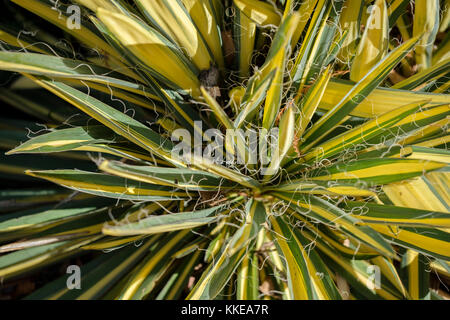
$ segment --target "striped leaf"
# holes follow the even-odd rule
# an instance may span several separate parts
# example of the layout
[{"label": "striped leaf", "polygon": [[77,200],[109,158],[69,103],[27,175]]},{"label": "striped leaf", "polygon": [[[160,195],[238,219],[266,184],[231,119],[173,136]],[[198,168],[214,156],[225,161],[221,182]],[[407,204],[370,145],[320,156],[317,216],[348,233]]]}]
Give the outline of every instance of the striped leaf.
[{"label": "striped leaf", "polygon": [[2,215],[0,221],[0,234],[14,232],[18,238],[22,232],[32,230],[43,230],[54,226],[61,223],[73,220],[103,211],[112,202],[108,201],[101,201],[90,199],[81,199],[83,200],[73,201],[68,204],[55,208],[53,205],[47,205],[8,214]]},{"label": "striped leaf", "polygon": [[356,53],[351,66],[350,79],[355,82],[359,81],[387,54],[389,35],[389,30],[388,11],[385,0],[377,0],[371,8],[371,12],[367,21],[365,24],[365,28],[357,48]]},{"label": "striped leaf", "polygon": [[426,103],[424,100],[410,105],[407,105],[386,113],[355,128],[347,131],[319,145],[313,149],[304,156],[303,161],[308,162],[313,160],[317,162],[324,158],[331,159],[342,151],[364,146],[364,143],[374,137],[383,133],[383,129],[391,127],[401,121],[407,116],[413,113]]},{"label": "striped leaf", "polygon": [[394,285],[397,290],[403,294],[403,296],[409,298],[407,291],[402,281],[398,272],[394,265],[393,261],[384,257],[380,256],[374,258],[371,260],[380,270],[383,276],[389,280],[392,285]]},{"label": "striped leaf", "polygon": [[154,92],[149,88],[122,78],[125,76],[117,72],[111,72],[111,70],[101,66],[82,61],[46,55],[31,53],[9,52],[0,52],[0,69],[14,72],[18,72],[61,79],[74,80],[72,79],[86,80],[102,84],[107,84],[113,87],[123,89],[127,91],[154,99],[158,99]]},{"label": "striped leaf", "polygon": [[33,269],[54,263],[75,254],[79,247],[96,239],[97,238],[88,238],[79,240],[59,242],[30,248],[6,254],[0,257],[0,276],[4,279],[8,279],[26,271],[29,271]]},{"label": "striped leaf", "polygon": [[266,92],[272,81],[275,75],[275,70],[273,70],[262,79],[258,81],[260,74],[256,74],[250,79],[241,103],[241,110],[234,122],[235,128],[241,128],[247,121],[251,121],[257,112],[260,105],[265,98]]},{"label": "striped leaf", "polygon": [[450,213],[450,199],[448,191],[448,187],[450,176],[447,168],[445,172],[438,171],[425,174],[424,176],[409,180],[390,184],[383,186],[383,190],[390,200],[397,206],[407,207],[433,211]]},{"label": "striped leaf", "polygon": [[364,9],[364,2],[356,0],[346,0],[343,6],[342,12],[340,16],[339,24],[343,30],[347,30],[347,35],[341,47],[337,56],[339,60],[346,62],[350,61],[354,55],[356,50],[357,41],[360,36],[360,25],[362,13]]},{"label": "striped leaf", "polygon": [[229,189],[232,185],[230,182],[214,174],[198,170],[179,168],[168,168],[152,166],[143,166],[129,165],[116,161],[103,161],[99,167],[102,171],[121,177],[152,184],[171,186],[178,189],[193,190],[213,190],[219,188]]},{"label": "striped leaf", "polygon": [[[450,96],[443,94],[426,93],[411,91],[379,87],[376,88],[362,100],[350,114],[356,116],[367,118],[371,118],[402,106],[423,100],[430,100],[430,104],[437,105],[450,103]],[[350,82],[336,79],[331,79],[325,91],[322,99],[319,105],[319,109],[330,110],[338,104],[352,88],[354,84]]]},{"label": "striped leaf", "polygon": [[128,246],[116,254],[110,256],[110,258],[92,271],[85,275],[83,280],[84,286],[83,290],[80,292],[77,290],[68,290],[58,299],[73,299],[82,300],[97,299],[101,297],[117,283],[141,261],[147,255],[152,251],[150,250],[157,245],[159,238],[152,238],[143,243],[144,244],[137,248],[133,245]]},{"label": "striped leaf", "polygon": [[244,186],[251,188],[256,188],[260,186],[260,183],[256,180],[249,176],[245,175],[238,171],[229,168],[219,164],[217,164],[209,160],[209,159],[196,156],[192,156],[193,160],[192,162],[193,166],[201,170],[206,171],[210,173],[238,183]]},{"label": "striped leaf", "polygon": [[70,189],[76,190],[99,196],[120,199],[147,201],[174,200],[191,197],[186,191],[177,191],[170,187],[138,182],[129,181],[123,178],[108,175],[77,170],[49,170],[45,171],[28,171],[27,174],[59,184]]},{"label": "striped leaf", "polygon": [[34,153],[46,153],[67,151],[90,145],[113,143],[117,138],[113,132],[103,126],[91,126],[87,127],[78,127],[56,130],[33,138],[12,149],[5,154]]},{"label": "striped leaf", "polygon": [[273,195],[287,202],[292,209],[303,215],[307,215],[312,218],[326,224],[334,225],[353,238],[365,244],[386,256],[390,257],[394,256],[394,252],[391,246],[376,232],[367,226],[363,226],[359,219],[350,216],[344,211],[330,203],[320,198],[310,195],[291,194],[274,192]]},{"label": "striped leaf", "polygon": [[224,206],[216,206],[216,207],[188,212],[172,213],[160,215],[153,215],[133,223],[128,223],[125,221],[116,225],[105,225],[102,231],[105,234],[116,236],[125,236],[143,234],[153,234],[185,229],[190,229],[216,221],[222,217],[224,217],[227,211]]},{"label": "striped leaf", "polygon": [[237,8],[235,14],[234,18],[235,20],[233,33],[233,37],[236,49],[238,56],[238,61],[239,75],[242,77],[248,76],[250,71],[250,65],[255,43],[256,33],[256,24],[249,18]]},{"label": "striped leaf", "polygon": [[186,299],[191,300],[197,300],[214,299],[222,290],[228,282],[235,271],[240,264],[245,255],[246,248],[241,249],[233,254],[229,255],[230,245],[228,244],[202,274],[202,275],[194,287],[189,294]]},{"label": "striped leaf", "polygon": [[146,68],[151,72],[153,76],[170,85],[175,88],[179,88],[188,92],[195,96],[198,96],[199,90],[199,82],[196,76],[197,72],[195,67],[188,61],[180,50],[157,31],[139,20],[121,13],[113,12],[100,8],[97,11],[97,16],[105,25],[108,29],[122,44],[138,60],[142,67]]},{"label": "striped leaf", "polygon": [[231,120],[220,105],[217,102],[207,91],[204,87],[201,87],[200,89],[204,99],[213,112],[219,122],[227,129],[232,129],[235,127],[234,126]]},{"label": "striped leaf", "polygon": [[281,15],[274,6],[266,2],[257,0],[233,0],[233,2],[238,9],[243,12],[246,16],[259,25],[263,26],[272,25],[277,26],[280,22],[280,17]]},{"label": "striped leaf", "polygon": [[430,294],[430,288],[429,284],[430,280],[430,273],[428,270],[428,265],[427,261],[425,257],[419,253],[412,250],[406,250],[406,251],[402,259],[401,266],[402,267],[401,271],[402,277],[406,287],[411,299],[416,300],[424,300],[429,299],[428,295]]},{"label": "striped leaf", "polygon": [[339,255],[328,246],[320,239],[318,239],[316,244],[326,265],[336,270],[337,273],[343,277],[355,290],[351,292],[358,294],[366,299],[377,300],[383,299],[388,300],[397,300],[402,298],[402,294],[395,287],[391,285],[388,279],[384,278],[382,273],[379,283],[375,282],[378,280],[374,276],[375,268],[369,262],[362,260],[351,260]]},{"label": "striped leaf", "polygon": [[247,253],[251,251],[255,244],[254,240],[261,229],[266,219],[266,211],[262,203],[251,199],[246,203],[245,210],[245,217],[242,225],[234,234],[217,256],[215,256],[213,261],[204,272],[186,299],[194,300],[203,299],[214,299],[222,290],[228,282],[245,257]]},{"label": "striped leaf", "polygon": [[416,0],[415,5],[413,27],[413,36],[417,36],[423,33],[424,35],[419,42],[418,46],[415,49],[416,57],[416,61],[420,70],[426,69],[431,66],[432,45],[434,41],[439,28],[439,21],[440,17],[439,12],[439,0]]},{"label": "striped leaf", "polygon": [[449,233],[440,229],[436,229],[417,227],[412,228],[408,227],[392,227],[376,224],[369,224],[372,228],[383,235],[388,240],[397,245],[408,248],[426,255],[434,257],[438,259],[449,260],[450,245],[448,241],[449,237]]},{"label": "striped leaf", "polygon": [[314,274],[308,270],[309,260],[308,253],[293,232],[292,227],[287,224],[280,217],[276,218],[272,216],[270,220],[274,233],[273,237],[277,242],[282,254],[286,260],[286,264],[288,284],[291,297],[296,300],[308,300],[314,298],[313,291],[314,290],[312,277],[316,274]]},{"label": "striped leaf", "polygon": [[346,205],[353,215],[365,222],[373,224],[395,225],[399,225],[411,227],[423,227],[450,228],[450,215],[447,213],[429,211],[389,205],[383,205],[372,203],[367,203],[354,201],[350,201],[346,203]]},{"label": "striped leaf", "polygon": [[258,288],[259,286],[259,273],[258,258],[256,254],[247,254],[242,261],[237,271],[237,287],[236,298],[239,300],[258,300],[259,292]]},{"label": "striped leaf", "polygon": [[69,28],[68,19],[68,14],[62,10],[54,10],[53,3],[48,0],[11,0],[16,4],[44,18],[50,22],[81,41],[91,48],[97,48],[112,55],[120,59],[120,56],[102,39],[97,35],[95,31],[85,24],[81,24],[79,29],[73,28]]},{"label": "striped leaf", "polygon": [[165,237],[163,239],[145,258],[134,270],[127,282],[116,298],[118,300],[140,300],[147,296],[153,289],[156,283],[161,277],[171,264],[171,253],[175,252],[183,243],[189,239],[189,230],[183,230],[183,231],[172,233]]},{"label": "striped leaf", "polygon": [[177,300],[181,296],[183,288],[187,285],[191,274],[193,272],[197,262],[199,262],[201,252],[202,251],[198,250],[189,257],[184,259],[182,263],[170,277],[163,289],[160,292],[156,298],[156,300]]},{"label": "striped leaf", "polygon": [[208,70],[213,62],[212,58],[205,42],[191,18],[188,11],[183,5],[181,1],[155,0],[137,0],[136,4],[149,23],[168,39],[177,44],[193,62],[199,70]]},{"label": "striped leaf", "polygon": [[325,195],[343,195],[365,197],[376,196],[376,193],[366,188],[361,188],[352,184],[336,184],[330,185],[326,182],[321,182],[317,181],[313,182],[302,179],[290,179],[275,186],[267,186],[263,189],[266,191],[271,190],[279,192],[298,193],[310,194]]},{"label": "striped leaf", "polygon": [[309,84],[308,82],[311,68],[316,65],[320,71],[319,62],[313,60],[317,57],[317,50],[319,50],[322,38],[326,38],[328,33],[331,35],[334,33],[333,28],[329,29],[328,30],[326,22],[330,14],[331,7],[327,1],[319,0],[314,11],[308,28],[301,46],[297,54],[293,69],[292,68],[291,75],[294,83],[293,88],[299,92],[303,91],[305,85]]},{"label": "striped leaf", "polygon": [[435,64],[434,64],[429,68],[422,71],[402,81],[396,83],[392,88],[410,90],[417,88],[425,84],[429,81],[437,77],[447,75],[450,65],[450,58],[447,58]]},{"label": "striped leaf", "polygon": [[331,166],[314,170],[310,173],[310,177],[313,182],[316,180],[323,181],[327,180],[345,183],[358,182],[370,185],[385,184],[419,176],[428,171],[442,168],[447,164],[438,162],[409,159],[382,158],[380,159],[364,159],[346,163],[337,163]]},{"label": "striped leaf", "polygon": [[118,134],[126,138],[144,149],[156,154],[168,160],[172,161],[170,153],[171,143],[165,140],[155,132],[138,121],[121,112],[86,94],[60,82],[34,79],[39,84],[72,104],[95,119],[102,123]]},{"label": "striped leaf", "polygon": [[285,111],[281,118],[279,126],[279,135],[277,141],[276,151],[272,155],[269,166],[264,172],[264,180],[268,180],[270,177],[278,172],[280,168],[280,165],[291,147],[294,140],[295,130],[295,115],[293,107],[288,107]]},{"label": "striped leaf", "polygon": [[404,58],[407,53],[415,46],[419,38],[416,37],[406,42],[391,52],[384,58],[377,63],[344,97],[341,101],[318,120],[304,136],[305,140],[304,144],[306,147],[315,143],[326,134],[330,132],[337,124],[341,123],[346,116],[355,109],[355,107],[383,81],[391,70],[397,65],[400,60]]},{"label": "striped leaf", "polygon": [[[224,68],[224,59],[221,44],[221,37],[219,31],[215,26],[221,24],[220,17],[215,12],[214,4],[209,0],[182,0],[182,1],[195,25],[199,31],[209,49],[214,57],[214,61],[217,63],[219,68]],[[211,24],[205,24],[204,21],[211,21]]]}]

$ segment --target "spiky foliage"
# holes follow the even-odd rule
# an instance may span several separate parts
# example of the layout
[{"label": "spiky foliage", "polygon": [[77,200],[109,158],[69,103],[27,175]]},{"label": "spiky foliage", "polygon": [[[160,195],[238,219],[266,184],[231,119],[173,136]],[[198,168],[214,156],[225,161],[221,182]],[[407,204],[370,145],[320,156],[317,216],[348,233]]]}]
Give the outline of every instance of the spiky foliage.
[{"label": "spiky foliage", "polygon": [[[34,291],[28,298],[77,299],[236,299],[415,299],[440,298],[438,291],[429,289],[430,276],[448,277],[450,260],[448,170],[449,62],[448,1],[428,0],[327,1],[187,0],[76,0],[70,1],[6,0],[9,19],[2,19],[0,69],[22,75],[0,93],[4,109],[14,106],[29,116],[21,120],[1,120],[1,143],[8,151],[1,161],[2,178],[18,188],[1,191],[0,240],[0,277],[4,283],[73,257],[82,257],[82,290],[68,290],[65,275]],[[234,146],[223,152],[243,161],[214,162],[196,154],[190,158],[174,156],[172,134],[183,128],[194,137],[214,127],[224,134],[227,129],[257,130],[278,128],[279,134],[266,165],[248,161],[257,151],[243,135],[233,136]],[[215,147],[219,141],[204,136],[196,148]]]}]

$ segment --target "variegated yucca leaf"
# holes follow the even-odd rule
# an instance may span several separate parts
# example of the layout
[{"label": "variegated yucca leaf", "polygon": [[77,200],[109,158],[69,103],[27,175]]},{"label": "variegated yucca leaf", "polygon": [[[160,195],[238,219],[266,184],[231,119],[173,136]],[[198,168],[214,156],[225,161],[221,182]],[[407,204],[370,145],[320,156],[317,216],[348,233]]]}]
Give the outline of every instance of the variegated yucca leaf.
[{"label": "variegated yucca leaf", "polygon": [[31,274],[38,277],[40,270],[80,257],[82,289],[68,290],[64,273],[27,292],[18,293],[9,298],[44,299],[319,299],[447,299],[450,274],[450,177],[449,166],[450,72],[449,1],[417,0],[332,1],[328,0],[279,1],[259,0],[0,0],[5,15],[16,19],[0,19],[0,100],[4,111],[0,123],[0,170],[3,186],[0,193],[0,299],[4,298],[2,288]]}]

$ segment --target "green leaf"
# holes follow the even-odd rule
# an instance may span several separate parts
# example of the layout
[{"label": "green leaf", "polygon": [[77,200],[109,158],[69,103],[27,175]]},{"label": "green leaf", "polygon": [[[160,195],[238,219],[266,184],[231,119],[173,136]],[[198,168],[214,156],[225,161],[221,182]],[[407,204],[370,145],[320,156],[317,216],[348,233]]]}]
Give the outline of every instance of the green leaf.
[{"label": "green leaf", "polygon": [[239,75],[242,77],[248,76],[250,71],[250,65],[255,43],[256,33],[256,24],[249,18],[244,14],[237,8],[235,11],[233,28],[233,37],[235,45],[236,52],[238,53],[238,59]]},{"label": "green leaf", "polygon": [[377,0],[372,7],[371,12],[365,26],[366,26],[357,48],[356,55],[352,62],[350,76],[351,81],[359,82],[386,54],[388,50],[389,32],[388,11],[385,0]]},{"label": "green leaf", "polygon": [[179,46],[192,61],[199,70],[208,70],[213,63],[213,59],[207,46],[187,10],[183,5],[181,1],[174,1],[162,0],[156,1],[140,0],[136,0],[136,4],[144,16],[150,24],[168,39]]},{"label": "green leaf", "polygon": [[191,62],[186,58],[181,50],[156,30],[135,17],[130,16],[117,12],[112,12],[99,7],[97,11],[97,16],[106,27],[111,32],[142,67],[150,72],[155,77],[175,89],[180,89],[191,94],[195,97],[199,96],[199,82],[196,76],[198,72]]},{"label": "green leaf", "polygon": [[430,275],[427,258],[414,250],[406,250],[403,256],[401,263],[401,275],[411,299],[416,300],[425,300],[429,299],[430,287]]},{"label": "green leaf", "polygon": [[373,224],[395,225],[399,225],[411,227],[425,227],[448,228],[450,227],[450,215],[447,213],[438,212],[388,205],[383,205],[372,203],[353,201],[346,202],[346,207],[350,210],[352,215],[365,222]]},{"label": "green leaf", "polygon": [[290,207],[302,215],[306,215],[319,221],[326,224],[330,224],[338,226],[340,230],[384,255],[389,257],[393,257],[395,253],[390,245],[376,232],[367,226],[364,226],[360,220],[350,216],[346,212],[329,202],[320,198],[311,195],[293,194],[277,192],[271,193],[278,198],[283,200],[290,204]]},{"label": "green leaf", "polygon": [[345,132],[325,142],[320,144],[304,156],[302,160],[308,163],[312,162],[313,160],[317,163],[324,159],[332,159],[342,151],[357,148],[364,148],[367,141],[385,132],[383,129],[389,128],[402,121],[406,117],[416,112],[421,107],[426,104],[426,101],[421,101],[416,103],[398,108],[377,117],[363,124]]},{"label": "green leaf", "polygon": [[421,86],[425,84],[429,81],[437,77],[444,76],[448,73],[450,66],[450,58],[447,58],[433,65],[429,68],[422,71],[410,77],[409,77],[402,81],[398,82],[391,87],[397,89],[412,90]]},{"label": "green leaf", "polygon": [[113,143],[118,137],[106,127],[97,125],[98,126],[81,127],[77,127],[55,130],[30,139],[14,149],[7,152],[6,154],[29,153],[46,153],[67,151],[76,149],[87,145],[107,143]]},{"label": "green leaf", "polygon": [[81,300],[98,299],[104,295],[117,283],[130,272],[131,272],[136,265],[151,253],[151,249],[157,246],[162,239],[153,237],[146,241],[140,246],[130,245],[114,254],[111,255],[108,260],[104,262],[99,266],[84,276],[81,280],[83,284],[81,292],[77,290],[68,290],[58,299],[74,299]]},{"label": "green leaf", "polygon": [[315,180],[324,181],[333,181],[345,183],[359,183],[370,186],[373,185],[385,184],[410,178],[422,175],[424,172],[442,168],[447,164],[433,161],[407,159],[385,158],[379,159],[364,159],[346,163],[339,162],[328,167],[316,169],[310,172],[310,179],[314,182]]},{"label": "green leaf", "polygon": [[225,216],[228,210],[223,205],[206,209],[187,212],[171,213],[159,215],[153,215],[145,218],[133,223],[129,223],[125,220],[117,225],[105,225],[102,231],[106,234],[114,236],[125,236],[143,234],[150,234],[167,232],[185,229],[191,229],[200,226],[212,223]]},{"label": "green leaf", "polygon": [[138,121],[90,96],[67,85],[60,82],[41,79],[33,79],[40,85],[64,99],[103,124],[118,134],[126,138],[144,149],[162,157],[162,158],[172,162],[179,163],[171,158],[170,151],[172,146],[170,141],[165,140],[154,131]]},{"label": "green leaf", "polygon": [[234,128],[241,128],[247,121],[251,121],[257,112],[260,105],[265,98],[267,89],[268,89],[275,75],[275,70],[273,70],[260,80],[261,73],[256,73],[250,79],[244,95],[242,99],[241,110],[234,122]]},{"label": "green leaf", "polygon": [[136,267],[123,288],[118,295],[116,299],[121,300],[142,300],[152,291],[156,283],[170,266],[173,259],[171,255],[191,237],[188,230],[183,230],[183,231],[172,233],[164,237],[157,247],[150,251],[146,258]]},{"label": "green leaf", "polygon": [[110,201],[102,201],[99,199],[86,199],[82,200],[73,200],[68,203],[55,208],[54,205],[49,205],[17,212],[0,216],[0,234],[3,233],[13,232],[18,233],[23,230],[36,229],[42,230],[44,227],[48,228],[57,224],[87,216],[96,212],[103,211],[105,207],[111,203]]},{"label": "green leaf", "polygon": [[48,265],[65,258],[76,253],[78,248],[96,239],[96,237],[92,238],[70,241],[66,241],[34,247],[18,251],[3,255],[0,258],[0,277],[4,279],[8,279],[27,271]]},{"label": "green leaf", "polygon": [[30,74],[52,78],[57,78],[61,80],[67,79],[72,81],[73,79],[84,80],[106,85],[121,89],[146,97],[159,100],[155,93],[149,88],[122,78],[125,77],[117,72],[111,72],[111,70],[104,67],[83,61],[34,53],[8,52],[0,52],[0,69],[10,71]]},{"label": "green leaf", "polygon": [[236,296],[238,300],[258,300],[259,292],[259,276],[258,257],[254,252],[253,254],[247,254],[244,258],[239,267],[237,271],[237,289]]},{"label": "green leaf", "polygon": [[395,244],[421,253],[425,255],[434,257],[438,259],[449,260],[450,258],[450,244],[448,241],[450,234],[444,230],[418,227],[391,227],[378,224],[369,224],[372,228],[381,234],[390,241]]},{"label": "green leaf", "polygon": [[233,2],[237,8],[249,18],[259,25],[263,26],[272,25],[277,26],[280,22],[280,14],[276,8],[272,5],[268,3],[263,1],[253,0],[233,0]]},{"label": "green leaf", "polygon": [[102,171],[121,177],[152,184],[171,186],[178,189],[195,190],[214,190],[218,188],[229,189],[233,186],[233,183],[214,174],[207,172],[198,170],[179,168],[169,168],[153,166],[145,166],[129,165],[116,161],[103,161],[99,167]]},{"label": "green leaf", "polygon": [[431,65],[431,59],[434,41],[439,28],[440,12],[439,14],[440,5],[439,0],[415,0],[415,6],[413,24],[413,36],[416,37],[419,35],[423,34],[423,36],[420,40],[417,47],[415,49],[416,57],[416,61],[420,70],[428,69]]},{"label": "green leaf", "polygon": [[288,284],[291,297],[296,300],[308,300],[313,298],[313,281],[311,276],[315,276],[308,271],[309,258],[305,249],[293,232],[293,228],[284,222],[282,218],[278,217],[276,218],[272,216],[270,220],[274,232],[273,236],[281,250],[282,254],[286,260]]},{"label": "green leaf", "polygon": [[103,174],[77,170],[48,170],[46,171],[27,171],[28,174],[34,177],[45,179],[71,189],[80,191],[104,197],[133,200],[148,201],[177,200],[184,198],[188,198],[196,195],[190,195],[184,191],[177,191],[170,187],[138,182],[129,181],[123,178]]},{"label": "green leaf", "polygon": [[186,299],[196,300],[201,299],[214,299],[222,290],[228,282],[233,274],[239,266],[246,254],[251,251],[255,243],[254,239],[261,229],[266,219],[266,211],[262,202],[251,199],[247,201],[245,208],[245,217],[242,225],[234,234],[217,256],[215,256],[212,262],[204,272]]},{"label": "green leaf", "polygon": [[344,118],[353,111],[358,104],[368,95],[386,78],[389,73],[406,55],[416,44],[419,38],[415,37],[398,47],[375,65],[342,99],[339,103],[330,110],[315,123],[311,129],[307,131],[304,137],[305,139],[302,149],[306,149],[318,142],[318,140],[335,128],[337,124],[341,123]]},{"label": "green leaf", "polygon": [[[350,113],[350,115],[366,118],[371,118],[405,105],[424,100],[429,100],[432,105],[446,104],[450,103],[450,99],[449,95],[418,92],[414,91],[379,87],[370,92]],[[319,109],[328,110],[332,109],[345,97],[348,92],[352,90],[354,83],[338,79],[331,79],[319,104]]]},{"label": "green leaf", "polygon": [[293,107],[288,107],[285,111],[281,118],[279,126],[279,134],[277,140],[276,151],[271,156],[270,163],[268,167],[264,172],[264,180],[268,180],[272,176],[278,172],[280,168],[282,162],[292,145],[294,140],[295,134],[295,113]]}]

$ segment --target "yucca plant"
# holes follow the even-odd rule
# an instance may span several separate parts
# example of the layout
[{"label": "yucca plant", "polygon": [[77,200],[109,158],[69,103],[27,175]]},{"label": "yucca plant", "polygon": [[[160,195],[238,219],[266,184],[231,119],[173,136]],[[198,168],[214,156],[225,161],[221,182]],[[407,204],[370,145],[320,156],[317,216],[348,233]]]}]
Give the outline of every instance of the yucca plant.
[{"label": "yucca plant", "polygon": [[447,296],[444,284],[450,271],[450,218],[448,129],[449,117],[449,0],[378,0],[374,1],[286,0],[71,0],[4,0],[5,17],[0,24],[0,69],[6,71],[0,95],[4,110],[14,107],[19,111],[0,121],[2,156],[0,166],[5,183],[0,194],[0,278],[4,285],[50,270],[64,261],[81,266],[81,288],[69,288],[65,272],[27,291],[28,299],[440,299]]}]

